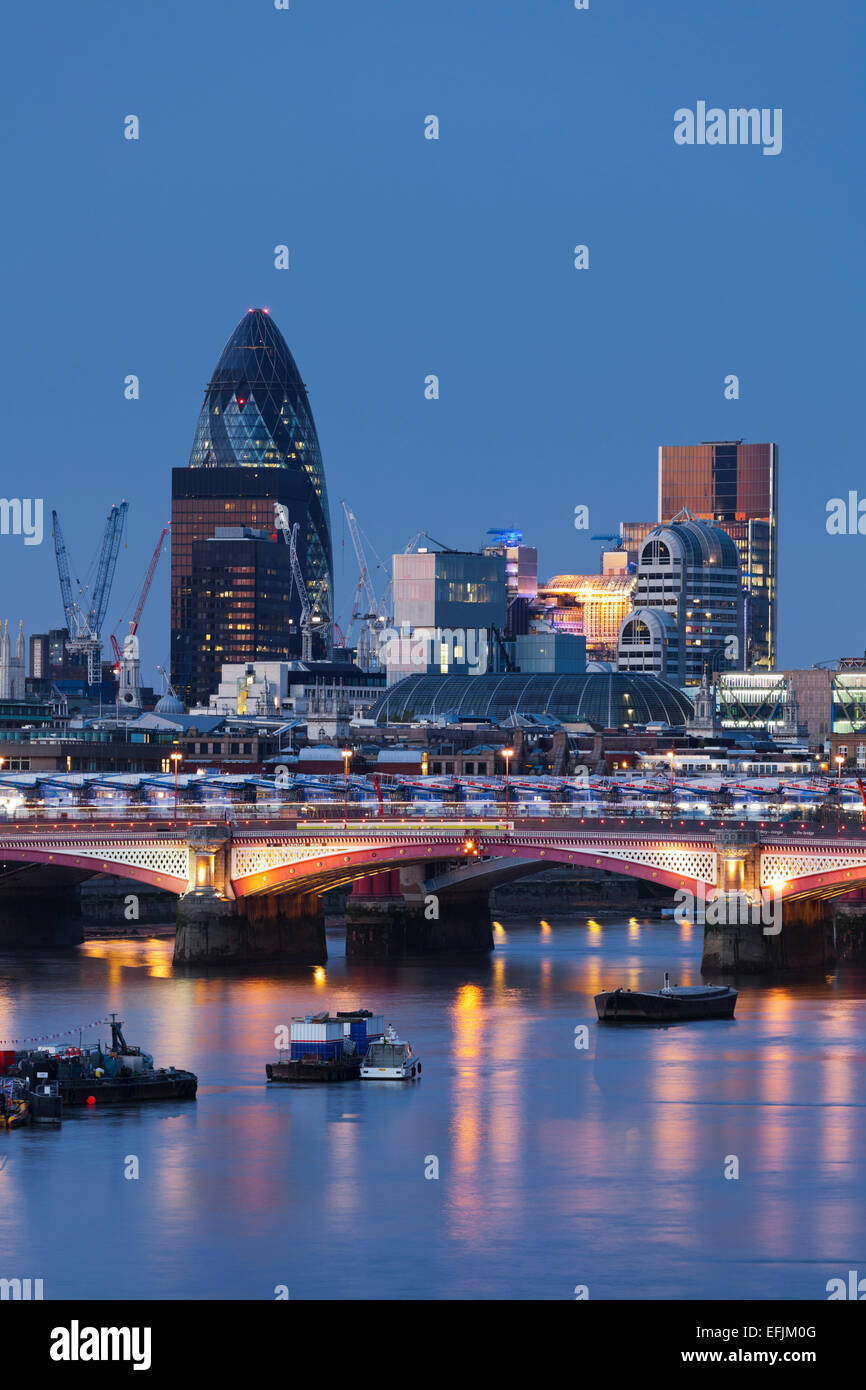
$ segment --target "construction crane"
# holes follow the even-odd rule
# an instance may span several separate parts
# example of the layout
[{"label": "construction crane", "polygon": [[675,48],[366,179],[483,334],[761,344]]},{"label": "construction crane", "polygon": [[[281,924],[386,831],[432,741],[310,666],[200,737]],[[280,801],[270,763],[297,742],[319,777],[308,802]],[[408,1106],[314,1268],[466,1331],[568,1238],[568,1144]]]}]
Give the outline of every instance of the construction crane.
[{"label": "construction crane", "polygon": [[52,511],[52,519],[55,550],[62,601],[70,635],[69,649],[85,656],[88,674],[88,684],[97,685],[101,676],[101,629],[114,577],[128,506],[124,500],[119,506],[113,505],[107,517],[97,560],[94,583],[89,593],[86,586],[77,581],[81,602],[73,597],[69,558],[57,511]]},{"label": "construction crane", "polygon": [[[136,635],[142,614],[152,583],[161,554],[165,538],[169,534],[170,526],[165,526],[162,530],[158,541],[151,558],[144,578],[136,607],[129,628],[129,636]],[[110,640],[115,661],[119,665],[122,655],[115,633],[110,634]]]},{"label": "construction crane", "polygon": [[[373,671],[379,668],[379,639],[384,621],[372,582],[360,527],[353,511],[345,499],[340,500],[343,509],[359,568],[359,581],[352,613],[352,625],[357,620],[361,623],[358,647],[358,665],[364,670]],[[364,606],[361,602],[362,596],[366,601],[366,611],[362,611]],[[384,568],[377,555],[377,566]]]},{"label": "construction crane", "polygon": [[[298,555],[297,540],[299,532],[299,523],[293,523],[290,528],[287,508],[283,504],[274,503],[275,524],[283,536],[290,549],[290,567],[301,605],[301,620],[300,624],[302,639],[301,659],[305,662],[312,662],[312,640],[316,624],[314,615],[328,599],[328,575],[324,577],[311,601],[301,569]],[[330,624],[330,613],[324,623]]]}]

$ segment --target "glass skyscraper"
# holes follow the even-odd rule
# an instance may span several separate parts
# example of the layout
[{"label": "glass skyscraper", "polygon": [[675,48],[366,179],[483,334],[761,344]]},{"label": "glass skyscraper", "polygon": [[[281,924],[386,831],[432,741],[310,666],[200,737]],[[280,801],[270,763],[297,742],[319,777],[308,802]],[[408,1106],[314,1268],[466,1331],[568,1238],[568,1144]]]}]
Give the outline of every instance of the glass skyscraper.
[{"label": "glass skyscraper", "polygon": [[658,522],[667,524],[685,507],[697,518],[720,527],[733,539],[739,552],[746,602],[746,666],[774,669],[777,661],[777,601],[778,579],[777,545],[778,479],[778,447],[775,443],[747,444],[742,441],[721,441],[682,446],[660,446],[659,451],[658,486]]},{"label": "glass skyscraper", "polygon": [[[286,342],[266,309],[251,309],[241,320],[225,346],[208,385],[197,424],[188,467],[172,470],[172,681],[184,702],[204,701],[212,691],[204,688],[223,661],[268,659],[276,652],[301,656],[300,598],[281,571],[279,583],[270,587],[280,595],[277,613],[271,591],[267,604],[271,634],[267,651],[256,649],[258,625],[249,621],[250,587],[236,593],[232,584],[223,585],[218,595],[198,593],[208,571],[199,543],[214,540],[218,528],[243,527],[265,532],[281,545],[274,523],[274,503],[286,508],[290,525],[298,522],[298,556],[306,592],[321,631],[314,639],[314,657],[329,657],[333,567],[329,512],[321,452],[307,392]],[[231,634],[232,656],[201,620],[217,597],[222,611],[221,635]]]}]

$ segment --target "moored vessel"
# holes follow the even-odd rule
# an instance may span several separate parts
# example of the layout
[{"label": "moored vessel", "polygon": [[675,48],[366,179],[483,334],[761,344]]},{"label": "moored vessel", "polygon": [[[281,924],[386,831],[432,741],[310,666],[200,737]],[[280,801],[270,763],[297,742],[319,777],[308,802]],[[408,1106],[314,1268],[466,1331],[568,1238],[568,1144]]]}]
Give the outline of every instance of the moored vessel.
[{"label": "moored vessel", "polygon": [[383,1038],[373,1041],[368,1048],[361,1064],[360,1075],[362,1079],[395,1080],[413,1079],[421,1075],[421,1063],[419,1057],[415,1056],[409,1043],[399,1039],[393,1027],[390,1024]]},{"label": "moored vessel", "polygon": [[707,1019],[732,1019],[739,991],[726,986],[685,986],[671,985],[669,975],[666,971],[662,990],[649,992],[635,991],[621,987],[612,991],[603,991],[595,996],[598,1020],[609,1022],[666,1022],[697,1021]]},{"label": "moored vessel", "polygon": [[358,1079],[361,1063],[370,1041],[382,1036],[383,1018],[364,1008],[352,1011],[338,1011],[333,1017],[326,1011],[292,1019],[288,1058],[282,1054],[278,1062],[266,1064],[266,1075],[269,1082],[331,1082]]},{"label": "moored vessel", "polygon": [[191,1072],[174,1068],[156,1068],[151,1054],[127,1044],[122,1031],[123,1024],[113,1013],[110,1017],[112,1034],[110,1046],[100,1043],[84,1047],[46,1047],[18,1052],[6,1069],[7,1078],[23,1078],[29,1093],[35,1096],[44,1118],[59,1118],[59,1107],[53,1104],[52,1086],[56,1083],[56,1094],[63,1107],[68,1106],[139,1102],[147,1100],[178,1099],[195,1099],[198,1078]]}]

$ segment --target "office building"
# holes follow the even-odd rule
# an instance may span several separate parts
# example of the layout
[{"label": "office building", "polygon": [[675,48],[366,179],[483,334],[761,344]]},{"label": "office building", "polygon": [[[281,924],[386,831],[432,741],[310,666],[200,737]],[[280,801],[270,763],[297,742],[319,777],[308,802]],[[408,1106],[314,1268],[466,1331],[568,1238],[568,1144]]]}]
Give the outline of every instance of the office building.
[{"label": "office building", "polygon": [[636,580],[635,575],[620,572],[606,575],[557,575],[539,586],[537,609],[543,619],[559,631],[585,637],[587,660],[597,662],[616,661],[618,635],[622,622],[631,609]]},{"label": "office building", "polygon": [[617,669],[632,672],[653,672],[680,686],[699,686],[705,670],[711,673],[721,665],[742,668],[744,608],[737,547],[725,531],[700,521],[684,510],[670,525],[660,525],[648,534],[640,550],[633,600],[635,610],[623,621],[618,638]]},{"label": "office building", "polygon": [[773,443],[748,444],[741,441],[717,441],[693,445],[660,447],[658,467],[658,523],[669,523],[685,507],[696,518],[721,527],[737,545],[746,597],[746,667],[774,668],[777,658],[778,526],[778,446]]},{"label": "office building", "polygon": [[522,532],[518,530],[490,529],[487,534],[492,539],[484,549],[484,555],[499,555],[505,560],[507,610],[504,631],[506,637],[511,638],[528,633],[531,613],[538,591],[538,552],[536,548],[524,545]]},{"label": "office building", "polygon": [[429,673],[477,675],[486,672],[495,661],[502,642],[507,610],[505,560],[501,555],[470,552],[424,551],[393,556],[394,629],[383,633],[389,685],[409,675]]},{"label": "office building", "polygon": [[29,641],[29,674],[32,679],[45,680],[49,677],[49,642],[48,633],[42,634],[31,634]]},{"label": "office building", "polygon": [[[324,658],[329,654],[333,570],[329,514],[321,452],[307,392],[289,348],[267,310],[254,309],[245,315],[226,344],[205,392],[188,466],[172,470],[172,543],[171,628],[173,684],[184,702],[207,700],[222,661],[230,660],[228,651],[205,650],[201,618],[212,598],[198,587],[212,583],[221,562],[197,548],[215,538],[218,528],[234,527],[275,536],[275,503],[285,508],[290,526],[298,525],[297,551],[306,597],[318,621],[313,655]],[[262,626],[236,617],[224,630],[234,661],[300,655],[301,598],[279,568],[280,601],[274,601],[276,574],[269,574],[264,550],[252,560],[255,584],[262,578],[267,590],[260,606],[270,612]],[[276,651],[270,637],[267,650],[256,649],[258,637],[274,628],[278,621],[284,635]],[[265,543],[250,536],[236,540],[250,551]]]},{"label": "office building", "polygon": [[213,537],[193,543],[190,573],[192,602],[190,616],[191,689],[204,692],[203,699],[217,687],[222,665],[250,661],[249,652],[258,652],[257,660],[286,661],[299,654],[298,607],[290,602],[291,578],[288,547],[272,534],[247,527],[216,527]]}]

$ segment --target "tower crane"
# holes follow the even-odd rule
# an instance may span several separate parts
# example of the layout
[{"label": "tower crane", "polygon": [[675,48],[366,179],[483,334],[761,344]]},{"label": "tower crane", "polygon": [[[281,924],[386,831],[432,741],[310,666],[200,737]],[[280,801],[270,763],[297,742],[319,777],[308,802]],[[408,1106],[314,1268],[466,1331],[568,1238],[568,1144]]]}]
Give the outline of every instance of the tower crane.
[{"label": "tower crane", "polygon": [[57,511],[52,511],[52,519],[55,550],[62,601],[70,634],[69,649],[83,653],[86,659],[89,685],[97,685],[101,674],[101,628],[114,578],[119,550],[129,504],[124,500],[119,506],[113,505],[108,514],[98,555],[94,581],[88,597],[88,588],[77,581],[82,599],[81,603],[73,597],[69,558]]},{"label": "tower crane", "polygon": [[[162,531],[149,563],[142,585],[137,604],[129,628],[129,636],[135,636],[152,583],[161,554],[165,538],[169,534],[170,526],[165,526]],[[110,636],[110,640],[114,657],[117,664],[121,662],[122,654],[114,631]]]},{"label": "tower crane", "polygon": [[[327,610],[327,601],[329,597],[327,574],[310,600],[299,561],[297,542],[300,527],[298,522],[293,523],[289,529],[288,511],[283,504],[275,503],[274,508],[276,525],[290,549],[290,567],[301,605],[301,620],[300,624],[302,639],[301,659],[305,662],[312,661],[312,641],[315,628],[314,614],[321,609],[324,601]],[[330,614],[324,620],[325,625],[330,625]]]},{"label": "tower crane", "polygon": [[[361,626],[358,648],[358,665],[365,670],[376,670],[379,664],[378,650],[380,633],[384,625],[384,616],[373,586],[359,524],[353,511],[345,499],[340,499],[359,568],[359,581],[352,613],[352,624],[360,618]],[[366,600],[366,612],[361,612],[361,596]],[[379,568],[385,568],[376,556]]]}]

